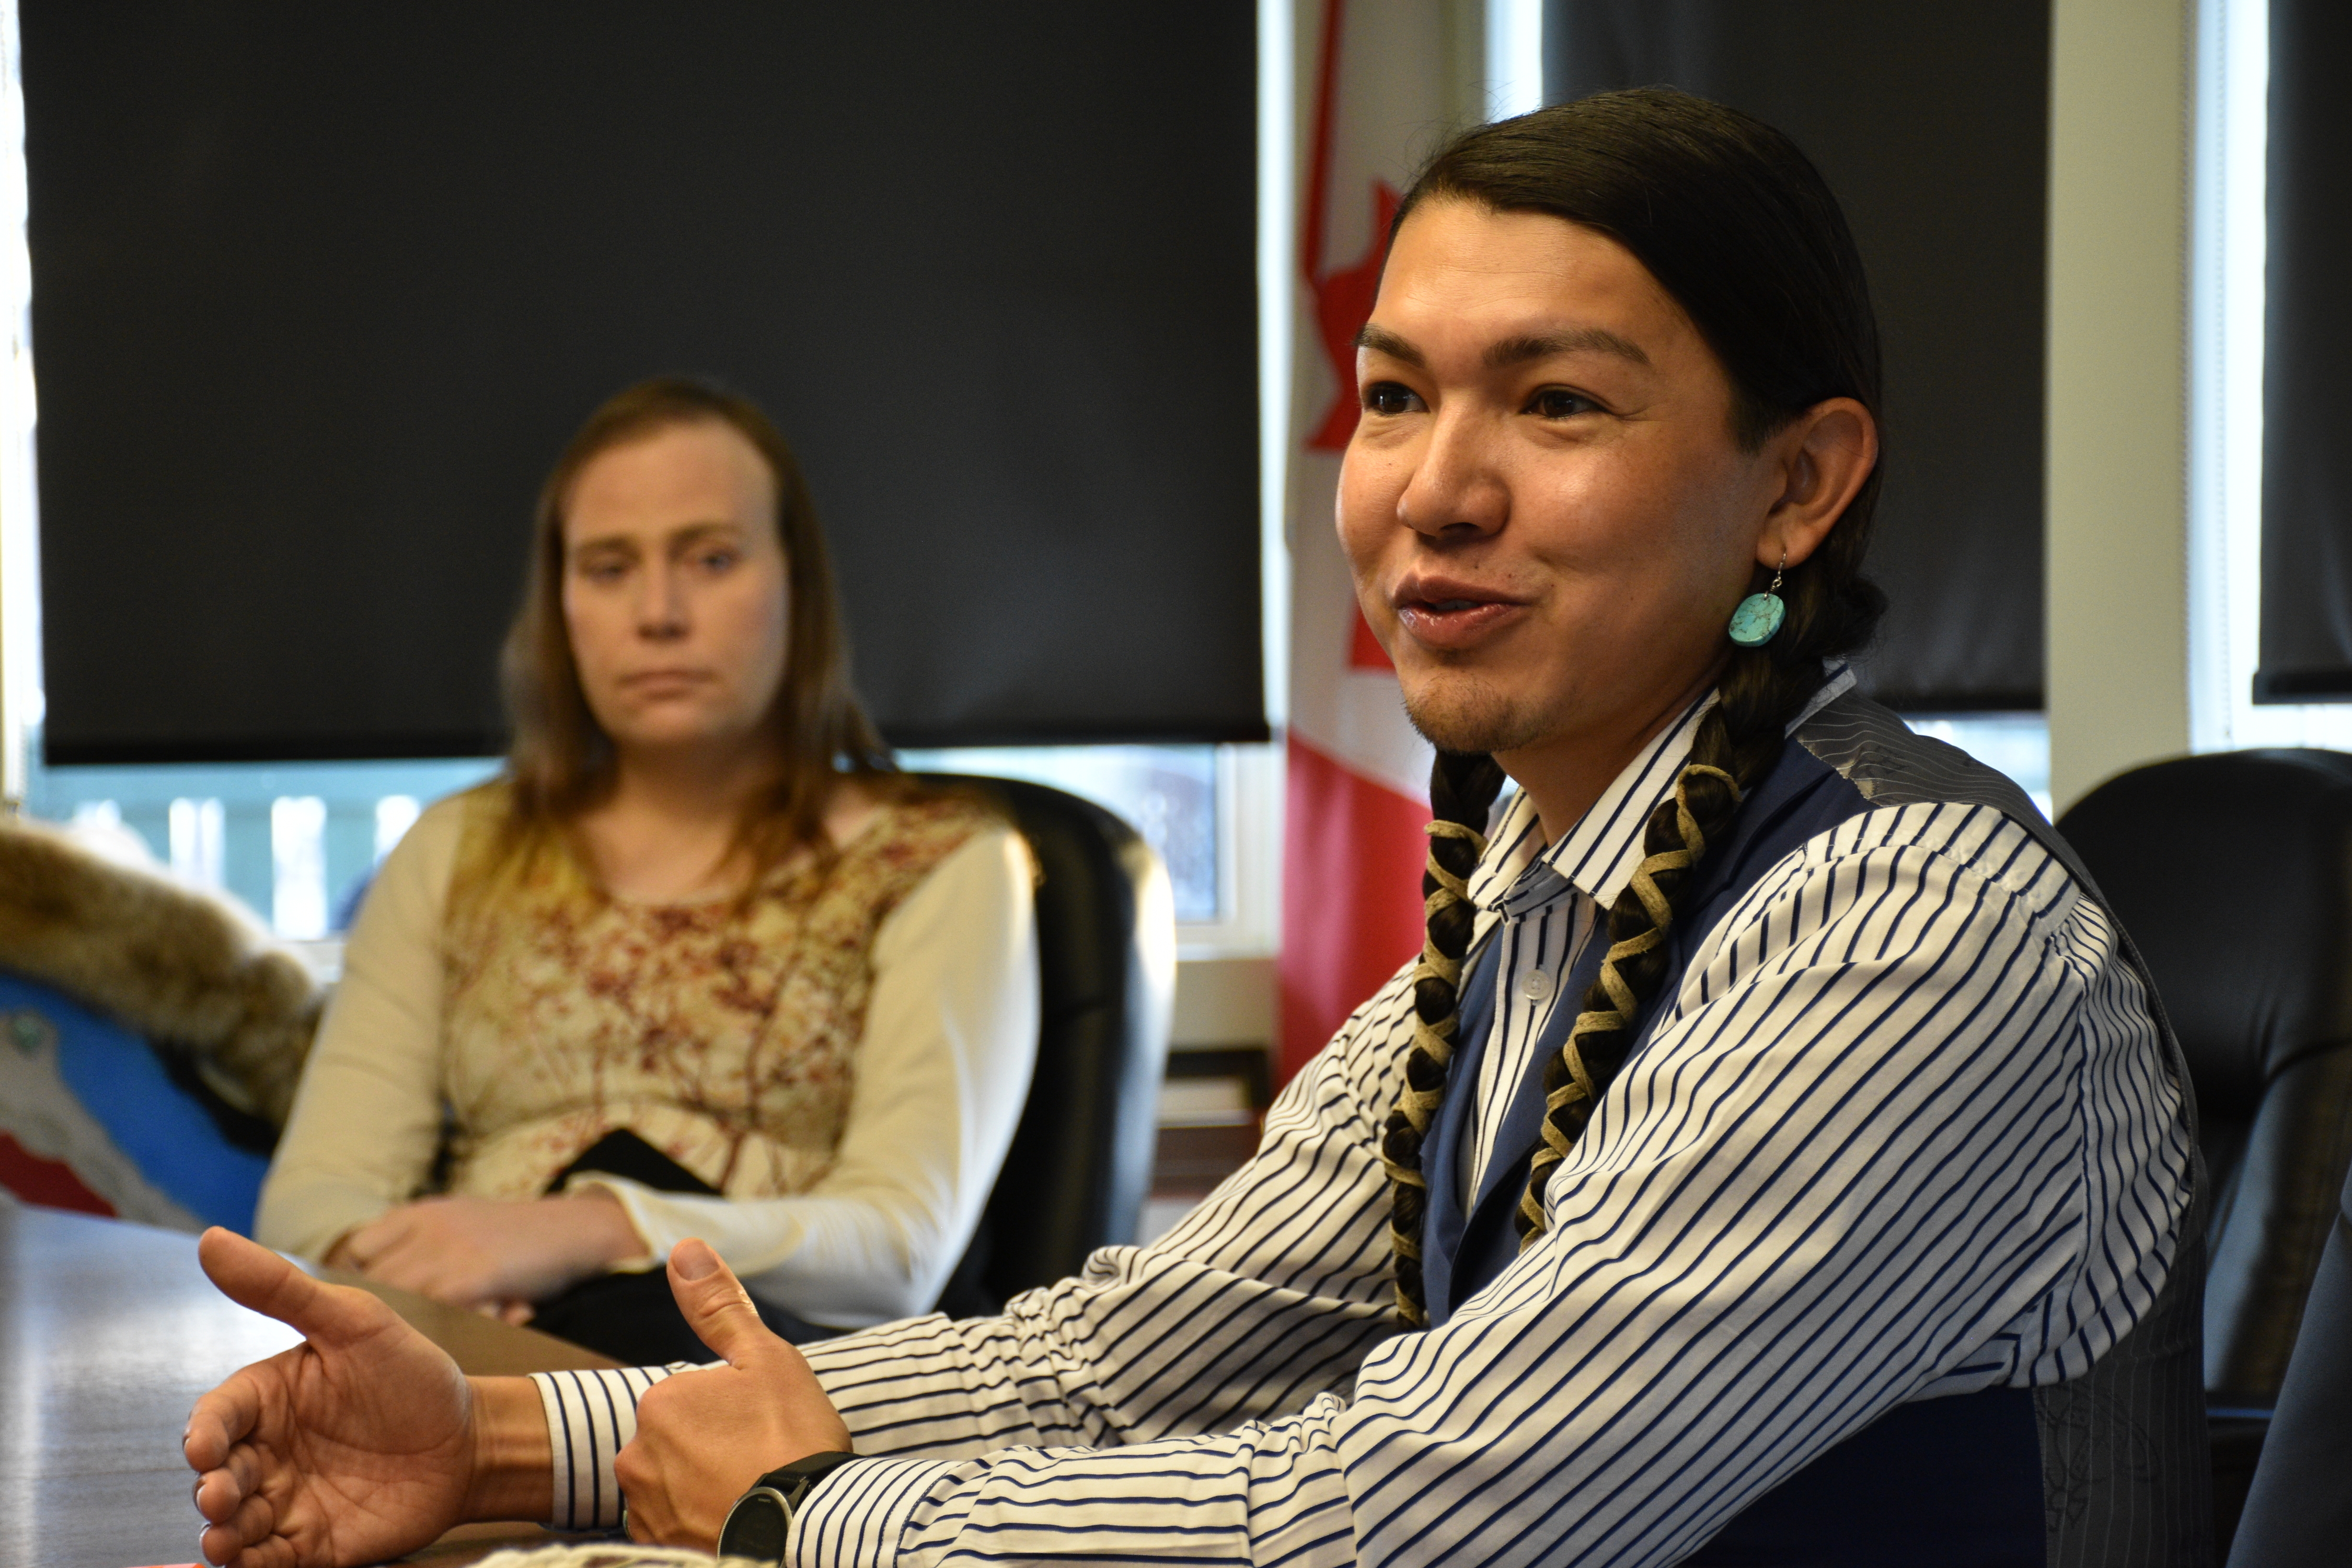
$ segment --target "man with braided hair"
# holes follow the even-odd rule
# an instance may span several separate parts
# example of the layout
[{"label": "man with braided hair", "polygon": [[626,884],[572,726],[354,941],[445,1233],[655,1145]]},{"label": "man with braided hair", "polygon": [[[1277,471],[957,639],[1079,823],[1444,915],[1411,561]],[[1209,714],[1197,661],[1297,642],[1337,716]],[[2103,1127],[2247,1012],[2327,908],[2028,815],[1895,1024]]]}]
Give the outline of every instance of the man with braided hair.
[{"label": "man with braided hair", "polygon": [[764,1333],[731,1276],[695,1241],[671,1256],[672,1288],[722,1365],[469,1383],[372,1300],[317,1284],[225,1234],[203,1247],[222,1288],[304,1330],[308,1344],[238,1374],[198,1405],[185,1442],[215,1563],[372,1562],[472,1516],[612,1525],[646,1539],[708,1545],[761,1472],[736,1519],[776,1526],[761,1554],[808,1565],[1091,1559],[1274,1563],[2182,1565],[2208,1559],[2198,1345],[2200,1205],[2186,1079],[2137,959],[2063,846],[2015,787],[1860,698],[1844,666],[1883,607],[1859,573],[1877,479],[1878,347],[1860,263],[1834,200],[1801,153],[1767,126],[1683,94],[1647,89],[1592,98],[1467,132],[1441,152],[1404,201],[1359,359],[1361,413],[1339,486],[1339,531],[1414,720],[1436,744],[1427,945],[1280,1097],[1257,1156],[1169,1235],[979,1321],[912,1320],[796,1352]]}]

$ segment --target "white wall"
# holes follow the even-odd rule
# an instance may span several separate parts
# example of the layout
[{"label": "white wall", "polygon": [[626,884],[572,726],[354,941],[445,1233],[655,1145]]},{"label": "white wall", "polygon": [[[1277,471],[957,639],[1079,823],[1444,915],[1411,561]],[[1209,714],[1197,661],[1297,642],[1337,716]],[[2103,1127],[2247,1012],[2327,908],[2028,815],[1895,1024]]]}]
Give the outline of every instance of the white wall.
[{"label": "white wall", "polygon": [[2052,794],[2060,811],[2102,780],[2131,765],[2189,750],[2187,327],[2193,0],[2053,0],[2047,394],[2047,648]]}]

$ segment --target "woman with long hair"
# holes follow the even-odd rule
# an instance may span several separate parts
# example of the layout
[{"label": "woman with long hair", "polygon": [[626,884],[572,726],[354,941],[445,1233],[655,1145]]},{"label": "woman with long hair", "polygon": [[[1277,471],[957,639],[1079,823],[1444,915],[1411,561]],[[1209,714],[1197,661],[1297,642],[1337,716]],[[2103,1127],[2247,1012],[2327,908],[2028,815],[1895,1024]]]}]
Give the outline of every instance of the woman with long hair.
[{"label": "woman with long hair", "polygon": [[265,1242],[635,1358],[696,1353],[654,1265],[686,1234],[708,1237],[752,1284],[772,1321],[796,1338],[927,1309],[961,1252],[1011,1137],[1031,1070],[1036,1007],[1028,858],[1016,835],[980,806],[899,775],[853,693],[825,543],[793,454],[755,405],[702,382],[664,377],[625,391],[593,414],[554,465],[538,505],[526,596],[504,655],[513,748],[499,779],[428,809],[387,859],[352,930],[343,972],[263,1194],[256,1231]]}]

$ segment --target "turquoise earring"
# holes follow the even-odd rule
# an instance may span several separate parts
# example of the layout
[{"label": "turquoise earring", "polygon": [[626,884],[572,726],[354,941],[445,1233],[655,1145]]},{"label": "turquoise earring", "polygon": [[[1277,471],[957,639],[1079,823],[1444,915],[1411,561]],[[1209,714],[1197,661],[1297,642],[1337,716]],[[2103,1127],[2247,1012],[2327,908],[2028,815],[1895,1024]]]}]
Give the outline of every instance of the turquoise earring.
[{"label": "turquoise earring", "polygon": [[1785,616],[1785,605],[1778,595],[1786,563],[1785,548],[1769,589],[1744,598],[1735,610],[1728,626],[1728,637],[1742,647],[1758,647],[1769,643],[1780,628]]}]

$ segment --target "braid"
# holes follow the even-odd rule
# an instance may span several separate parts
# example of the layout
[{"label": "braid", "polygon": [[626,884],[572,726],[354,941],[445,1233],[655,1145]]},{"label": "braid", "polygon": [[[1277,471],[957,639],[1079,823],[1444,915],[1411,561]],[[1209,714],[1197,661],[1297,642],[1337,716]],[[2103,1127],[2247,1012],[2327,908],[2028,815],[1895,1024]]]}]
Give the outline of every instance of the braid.
[{"label": "braid", "polygon": [[1710,846],[1729,831],[1743,796],[1768,774],[1783,748],[1785,726],[1822,681],[1820,668],[1790,667],[1761,649],[1736,654],[1718,690],[1718,700],[1701,721],[1670,798],[1660,803],[1646,823],[1643,860],[1607,915],[1610,946],[1566,1045],[1545,1067],[1546,1113],[1516,1222],[1523,1250],[1548,1226],[1544,1200],[1549,1176],[1581,1134],[1601,1094],[1630,1050],[1646,1009],[1665,978],[1667,936],[1679,910],[1677,901]]},{"label": "braid", "polygon": [[1425,1326],[1427,1316],[1420,1246],[1428,1201],[1421,1151],[1444,1094],[1446,1067],[1459,1024],[1461,971],[1476,915],[1466,896],[1466,879],[1484,854],[1486,820],[1505,778],[1499,766],[1487,754],[1439,752],[1432,769],[1429,855],[1423,879],[1426,916],[1424,948],[1412,973],[1414,1022],[1399,1103],[1385,1122],[1381,1152],[1391,1187],[1391,1237],[1395,1257],[1395,1289],[1400,1313],[1411,1327]]}]

